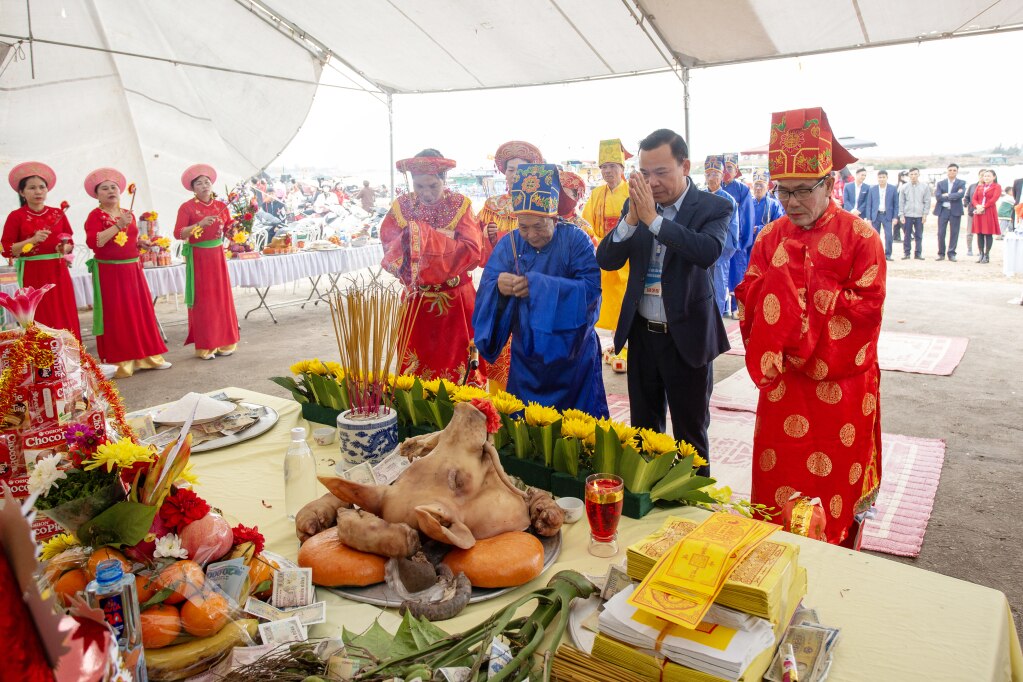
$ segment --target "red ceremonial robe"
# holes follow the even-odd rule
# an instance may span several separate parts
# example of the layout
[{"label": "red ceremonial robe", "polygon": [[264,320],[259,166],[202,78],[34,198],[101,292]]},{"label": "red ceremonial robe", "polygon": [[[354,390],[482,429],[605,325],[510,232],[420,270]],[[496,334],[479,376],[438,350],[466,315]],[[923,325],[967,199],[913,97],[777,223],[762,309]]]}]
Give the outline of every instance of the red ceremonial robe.
[{"label": "red ceremonial robe", "polygon": [[[42,297],[35,315],[35,321],[52,328],[69,330],[80,342],[81,334],[73,287],[66,259],[62,257],[56,259],[42,260],[25,260],[23,286],[40,288],[47,284],[55,284],[54,288]],[[1,239],[3,257],[14,258],[23,255],[11,253],[13,244],[28,239],[38,230],[50,230],[50,235],[44,242],[35,245],[31,251],[25,255],[30,257],[48,254],[55,254],[60,245],[59,234],[71,235],[72,230],[64,212],[56,208],[47,207],[40,213],[34,213],[26,205],[8,214]]]},{"label": "red ceremonial robe", "polygon": [[[470,273],[480,263],[482,244],[481,230],[467,197],[445,189],[438,203],[428,205],[420,201],[415,193],[404,194],[396,199],[381,225],[380,236],[384,249],[383,268],[401,280],[411,295],[423,297],[411,333],[408,348],[400,363],[400,372],[414,373],[426,379],[444,378],[460,384],[466,372],[469,345],[474,336],[471,322],[476,297]],[[467,382],[483,386],[483,372],[476,371]]]},{"label": "red ceremonial robe", "polygon": [[[116,363],[147,358],[165,353],[167,349],[160,335],[153,306],[153,299],[140,262],[124,264],[97,263],[103,306],[103,334],[96,337],[98,357],[105,363]],[[124,231],[127,240],[122,247],[112,238],[102,247],[97,244],[98,234],[114,226],[116,221],[99,207],[88,214],[85,224],[87,245],[94,251],[96,261],[107,261],[137,259],[139,255],[137,244],[139,232],[134,215]]]},{"label": "red ceremonial robe", "polygon": [[[183,345],[194,344],[197,350],[214,350],[238,344],[239,339],[238,322],[223,248],[195,248],[193,252],[195,292],[193,307],[189,309],[189,333]],[[174,233],[176,238],[182,239],[182,229],[197,224],[208,215],[218,219],[199,233],[187,239],[192,244],[213,239],[225,232],[234,221],[226,204],[215,199],[206,204],[193,197],[179,207]]]},{"label": "red ceremonial robe", "polygon": [[825,532],[829,543],[842,543],[851,528],[854,514],[868,509],[877,495],[881,473],[881,438],[877,350],[886,286],[886,264],[882,242],[869,224],[831,203],[812,228],[804,231],[785,216],[765,226],[758,235],[745,278],[737,288],[741,334],[746,348],[746,366],[760,390],[754,439],[751,501],[780,510],[795,490],[809,497],[819,497],[828,516]]}]

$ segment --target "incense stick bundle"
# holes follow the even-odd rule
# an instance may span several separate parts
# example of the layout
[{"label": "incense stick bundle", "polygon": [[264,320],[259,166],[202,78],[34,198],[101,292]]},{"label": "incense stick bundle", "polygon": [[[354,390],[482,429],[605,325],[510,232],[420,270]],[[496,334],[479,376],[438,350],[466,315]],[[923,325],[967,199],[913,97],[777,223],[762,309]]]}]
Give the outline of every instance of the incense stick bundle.
[{"label": "incense stick bundle", "polygon": [[422,301],[422,295],[404,292],[396,283],[385,284],[376,273],[368,283],[354,282],[346,291],[337,291],[329,301],[341,365],[344,370],[351,408],[355,414],[365,416],[379,416],[390,374],[399,370],[406,353],[412,329]]}]

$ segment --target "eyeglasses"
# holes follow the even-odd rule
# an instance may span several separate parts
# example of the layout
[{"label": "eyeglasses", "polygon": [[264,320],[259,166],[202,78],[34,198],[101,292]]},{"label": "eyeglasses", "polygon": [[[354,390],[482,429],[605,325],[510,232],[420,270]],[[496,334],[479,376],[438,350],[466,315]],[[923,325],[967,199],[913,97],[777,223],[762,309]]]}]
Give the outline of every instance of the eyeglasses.
[{"label": "eyeglasses", "polygon": [[828,176],[822,178],[810,188],[802,188],[790,191],[780,188],[776,188],[776,197],[780,202],[785,202],[794,197],[800,201],[804,201],[810,197],[813,192],[825,182]]}]

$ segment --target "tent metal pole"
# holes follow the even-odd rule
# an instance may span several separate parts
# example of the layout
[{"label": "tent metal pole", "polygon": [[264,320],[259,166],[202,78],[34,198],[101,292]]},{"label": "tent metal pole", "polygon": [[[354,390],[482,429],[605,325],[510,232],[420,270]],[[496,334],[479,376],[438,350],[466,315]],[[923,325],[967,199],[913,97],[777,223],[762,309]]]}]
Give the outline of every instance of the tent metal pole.
[{"label": "tent metal pole", "polygon": [[692,148],[692,141],[690,137],[690,95],[689,84],[690,68],[683,65],[681,67],[681,79],[683,86],[684,122],[684,133],[685,139],[690,148]]},{"label": "tent metal pole", "polygon": [[393,203],[395,196],[395,171],[394,148],[394,131],[393,98],[393,94],[388,90],[387,95],[388,118],[389,130],[389,162],[390,182],[389,186],[390,198],[390,203]]}]

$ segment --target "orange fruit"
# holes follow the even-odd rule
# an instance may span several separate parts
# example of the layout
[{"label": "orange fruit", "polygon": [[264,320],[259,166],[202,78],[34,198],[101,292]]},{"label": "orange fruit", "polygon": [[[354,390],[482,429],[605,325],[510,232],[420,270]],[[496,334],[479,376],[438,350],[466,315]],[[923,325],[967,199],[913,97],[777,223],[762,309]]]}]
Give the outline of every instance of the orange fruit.
[{"label": "orange fruit", "polygon": [[94,551],[88,560],[86,570],[91,580],[94,579],[96,574],[96,569],[99,563],[106,560],[113,559],[120,561],[123,571],[128,574],[131,570],[131,564],[122,553],[115,549],[108,547],[100,547]]},{"label": "orange fruit", "polygon": [[63,605],[68,606],[71,597],[80,592],[84,592],[85,588],[89,581],[89,577],[84,569],[78,568],[64,572],[53,584],[53,589],[56,594]]},{"label": "orange fruit", "polygon": [[271,584],[266,590],[258,593],[253,592],[253,596],[259,597],[272,593],[272,582],[274,573],[279,567],[277,562],[267,559],[261,554],[253,559],[250,566],[249,575],[249,580],[250,590],[256,590],[260,584],[269,581]]},{"label": "orange fruit", "polygon": [[192,597],[182,606],[181,613],[182,624],[186,632],[197,637],[206,637],[218,633],[229,620],[230,607],[226,598],[216,592],[205,591]]},{"label": "orange fruit", "polygon": [[140,622],[144,649],[157,649],[167,646],[173,642],[181,631],[182,625],[178,609],[174,606],[167,604],[158,604],[145,609],[140,613]]},{"label": "orange fruit", "polygon": [[136,587],[139,604],[143,604],[153,597],[160,589],[157,583],[157,576],[150,574],[136,574]]},{"label": "orange fruit", "polygon": [[204,585],[204,573],[200,565],[193,561],[187,560],[180,560],[162,570],[155,581],[160,590],[167,588],[175,590],[165,601],[170,604],[178,604],[198,593]]}]

